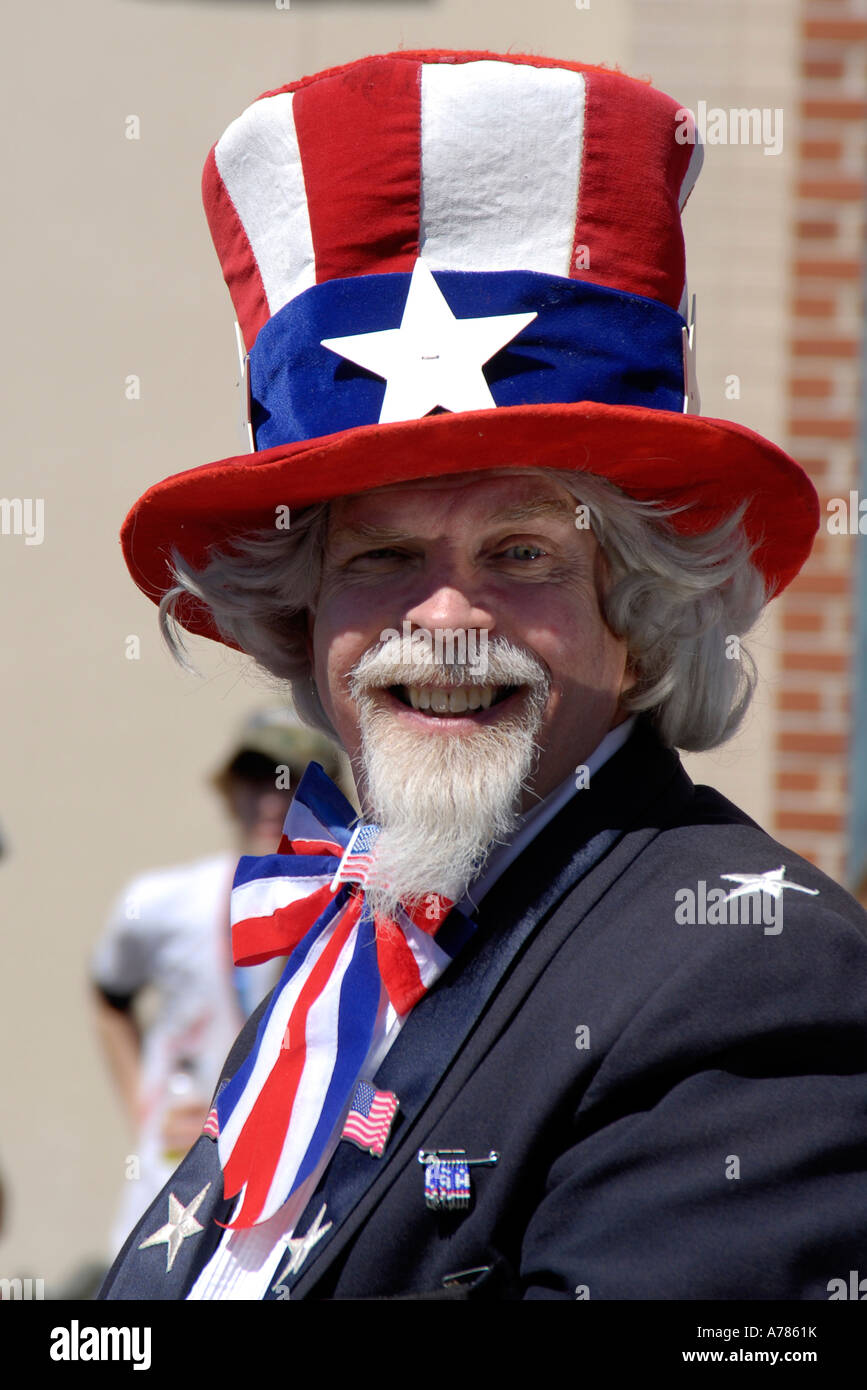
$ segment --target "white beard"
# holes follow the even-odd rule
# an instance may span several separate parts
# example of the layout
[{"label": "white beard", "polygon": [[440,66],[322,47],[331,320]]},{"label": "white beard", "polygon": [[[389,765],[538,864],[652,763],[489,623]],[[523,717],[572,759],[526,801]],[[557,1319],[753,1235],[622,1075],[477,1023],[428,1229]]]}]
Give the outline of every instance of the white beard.
[{"label": "white beard", "polygon": [[[363,784],[361,789],[367,812],[382,828],[376,844],[374,871],[364,887],[369,906],[380,915],[393,916],[398,902],[418,902],[433,893],[458,902],[480,870],[495,843],[505,841],[516,829],[521,794],[534,768],[538,750],[536,742],[550,690],[550,678],[536,658],[498,637],[489,643],[486,673],[482,680],[465,666],[443,665],[430,658],[408,662],[397,659],[388,645],[367,651],[352,672],[352,691],[359,708],[362,742]],[[383,706],[379,692],[390,685],[424,684],[442,687],[485,683],[526,687],[516,710],[463,736],[429,734],[406,729]]]}]

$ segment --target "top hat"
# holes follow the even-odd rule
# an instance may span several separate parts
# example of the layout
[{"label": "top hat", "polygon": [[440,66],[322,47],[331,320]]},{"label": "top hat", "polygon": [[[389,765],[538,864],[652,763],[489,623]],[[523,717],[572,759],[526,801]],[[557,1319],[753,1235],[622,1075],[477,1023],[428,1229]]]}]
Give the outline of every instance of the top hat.
[{"label": "top hat", "polygon": [[[207,216],[244,339],[252,452],[183,472],[151,487],[131,510],[121,534],[134,580],[156,602],[172,584],[171,551],[200,568],[212,548],[243,532],[274,524],[276,508],[296,508],[402,481],[513,466],[542,466],[597,474],[634,497],[679,507],[670,524],[687,535],[709,530],[745,502],[744,524],[770,595],[784,588],[805,561],[819,523],[818,500],[805,472],[786,453],[744,426],[698,415],[680,214],[699,169],[702,151],[690,115],[671,98],[617,71],[531,56],[433,51],[364,58],[262,95],[231,124],[206,161],[203,186]],[[218,637],[205,606],[189,601],[181,618],[187,629]]]}]

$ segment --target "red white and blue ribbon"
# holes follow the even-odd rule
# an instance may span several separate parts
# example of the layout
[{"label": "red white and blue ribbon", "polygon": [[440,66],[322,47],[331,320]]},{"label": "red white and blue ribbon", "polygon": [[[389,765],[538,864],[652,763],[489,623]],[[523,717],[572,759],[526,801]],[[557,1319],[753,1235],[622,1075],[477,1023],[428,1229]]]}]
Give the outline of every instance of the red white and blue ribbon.
[{"label": "red white and blue ribbon", "polygon": [[383,988],[398,1015],[405,1016],[466,943],[476,926],[434,893],[411,911],[400,908],[394,920],[375,919],[345,858],[354,838],[355,811],[317,763],[309,765],[288,813],[278,854],[240,860],[232,896],[233,947],[236,964],[250,965],[285,954],[290,958],[258,1029],[253,1049],[218,1097],[219,1151],[226,1197],[242,1194],[230,1226],[249,1227],[269,1219],[316,1168],[350,1101],[371,1045]]}]

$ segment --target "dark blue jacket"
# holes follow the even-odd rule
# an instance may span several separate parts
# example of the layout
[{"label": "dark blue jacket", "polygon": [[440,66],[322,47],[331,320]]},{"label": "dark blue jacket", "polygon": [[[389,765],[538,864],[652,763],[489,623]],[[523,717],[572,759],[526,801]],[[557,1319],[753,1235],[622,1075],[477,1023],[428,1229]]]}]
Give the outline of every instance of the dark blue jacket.
[{"label": "dark blue jacket", "polygon": [[[295,1232],[304,1232],[325,1200],[331,1228],[273,1296],[297,1298],[652,1299],[827,1299],[829,1282],[867,1264],[867,917],[848,894],[807,862],[778,844],[718,793],[692,784],[677,759],[641,720],[629,741],[560,812],[500,878],[478,908],[479,931],[463,956],[414,1010],[375,1079],[398,1096],[402,1107],[381,1160],[342,1142]],[[126,1243],[100,1295],[110,1299],[182,1299],[218,1244],[232,1205],[223,1201],[216,1143],[202,1136]],[[428,1210],[418,1151],[464,1148],[471,1159],[498,1152],[496,1166],[472,1168],[472,1204],[461,1214]],[[771,874],[782,866],[791,887],[765,899],[765,920],[739,922],[733,906],[702,909],[709,893],[738,886],[724,874]],[[165,1244],[138,1249],[142,1241],[167,1222],[170,1191],[184,1206],[210,1184],[196,1215],[204,1230],[185,1239],[168,1274]],[[234,1047],[224,1073],[231,1076],[255,1034],[255,1015]]]}]

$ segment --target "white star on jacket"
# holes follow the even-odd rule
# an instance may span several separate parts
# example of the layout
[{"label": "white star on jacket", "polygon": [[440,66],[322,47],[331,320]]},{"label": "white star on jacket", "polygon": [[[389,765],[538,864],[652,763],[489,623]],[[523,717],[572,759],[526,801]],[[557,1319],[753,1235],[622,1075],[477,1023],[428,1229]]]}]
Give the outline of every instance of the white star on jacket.
[{"label": "white star on jacket", "polygon": [[739,883],[739,887],[730,891],[723,901],[729,901],[740,896],[757,891],[768,892],[775,900],[780,898],[784,889],[792,889],[814,895],[818,895],[819,891],[785,880],[786,869],[784,865],[775,870],[768,870],[761,874],[720,874],[720,878]]},{"label": "white star on jacket", "polygon": [[497,406],[481,368],[538,315],[534,312],[474,318],[455,318],[428,266],[420,259],[416,260],[399,328],[322,340],[323,346],[385,379],[387,384],[379,420],[380,424],[420,418],[439,406],[449,411],[467,411]]},{"label": "white star on jacket", "polygon": [[166,1274],[170,1271],[183,1242],[187,1238],[200,1232],[205,1228],[195,1219],[195,1215],[210,1187],[210,1181],[184,1208],[173,1192],[169,1196],[169,1221],[139,1245],[140,1250],[163,1243],[167,1245],[167,1257]]},{"label": "white star on jacket", "polygon": [[290,1253],[290,1258],[272,1287],[279,1287],[283,1279],[289,1275],[298,1272],[312,1249],[331,1227],[333,1223],[329,1221],[323,1225],[321,1223],[326,1211],[324,1202],[308,1230],[302,1237],[287,1237],[285,1244]]}]

